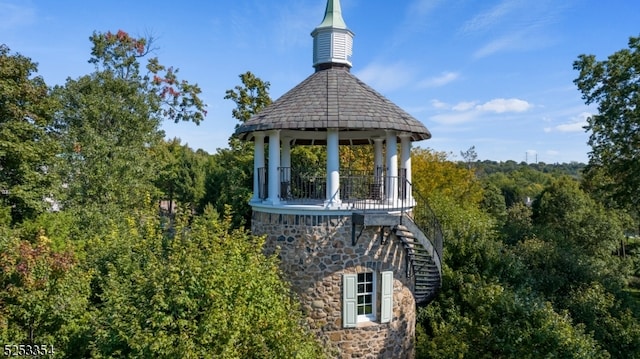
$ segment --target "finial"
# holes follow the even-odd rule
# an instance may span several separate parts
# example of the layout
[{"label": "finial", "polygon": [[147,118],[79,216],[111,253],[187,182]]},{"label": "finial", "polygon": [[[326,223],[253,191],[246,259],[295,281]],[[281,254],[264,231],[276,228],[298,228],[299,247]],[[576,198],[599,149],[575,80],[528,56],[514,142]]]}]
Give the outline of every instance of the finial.
[{"label": "finial", "polygon": [[344,21],[342,17],[341,8],[339,0],[328,0],[327,3],[324,18],[322,22],[317,28],[326,27],[331,27],[343,29],[347,29],[346,23]]}]

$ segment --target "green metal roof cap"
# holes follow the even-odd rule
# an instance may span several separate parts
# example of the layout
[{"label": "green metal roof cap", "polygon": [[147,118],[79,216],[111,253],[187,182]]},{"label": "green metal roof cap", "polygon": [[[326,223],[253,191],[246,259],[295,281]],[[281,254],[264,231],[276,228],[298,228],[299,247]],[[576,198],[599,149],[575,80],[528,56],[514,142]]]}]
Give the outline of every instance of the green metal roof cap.
[{"label": "green metal roof cap", "polygon": [[328,0],[323,21],[317,28],[333,27],[334,28],[347,29],[347,26],[342,17],[340,4],[339,0]]}]

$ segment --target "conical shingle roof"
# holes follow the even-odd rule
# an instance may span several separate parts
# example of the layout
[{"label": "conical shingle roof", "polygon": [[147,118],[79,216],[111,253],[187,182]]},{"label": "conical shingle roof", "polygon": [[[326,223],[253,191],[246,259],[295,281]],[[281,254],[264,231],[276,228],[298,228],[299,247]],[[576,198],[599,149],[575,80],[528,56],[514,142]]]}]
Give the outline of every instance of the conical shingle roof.
[{"label": "conical shingle roof", "polygon": [[350,73],[347,67],[334,66],[316,72],[236,129],[235,135],[242,139],[249,139],[251,133],[256,131],[281,130],[308,131],[324,131],[328,129],[337,129],[341,131],[362,131],[362,138],[351,132],[351,143],[367,143],[372,130],[391,130],[410,134],[412,142],[431,138],[431,133],[423,124]]}]

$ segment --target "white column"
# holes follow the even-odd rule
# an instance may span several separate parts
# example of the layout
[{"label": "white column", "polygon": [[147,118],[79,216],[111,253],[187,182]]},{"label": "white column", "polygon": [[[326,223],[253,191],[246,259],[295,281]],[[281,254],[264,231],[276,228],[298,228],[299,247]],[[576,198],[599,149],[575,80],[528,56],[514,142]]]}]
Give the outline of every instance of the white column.
[{"label": "white column", "polygon": [[[281,167],[285,168],[283,171],[281,181],[287,184],[280,187],[281,195],[282,198],[290,198],[291,190],[291,141],[291,137],[283,137],[281,140],[282,145],[280,163],[281,161]],[[283,190],[286,193],[282,193]]]},{"label": "white column", "polygon": [[397,142],[396,133],[393,131],[387,131],[386,140],[386,149],[387,171],[387,177],[388,179],[386,189],[386,197],[390,202],[395,203],[398,198],[398,169],[397,146]]},{"label": "white column", "polygon": [[264,133],[260,132],[256,132],[254,135],[254,165],[253,188],[253,194],[251,202],[258,202],[261,200],[259,196],[260,187],[259,176],[259,169],[265,167],[264,140]]},{"label": "white column", "polygon": [[327,129],[327,176],[326,199],[326,205],[329,207],[339,206],[341,202],[339,194],[339,184],[340,180],[339,173],[339,134],[337,129]]},{"label": "white column", "polygon": [[279,174],[280,160],[280,130],[273,130],[268,132],[269,140],[268,182],[268,196],[267,201],[274,205],[279,203],[279,197],[280,178]]},{"label": "white column", "polygon": [[409,134],[400,134],[401,142],[401,168],[405,170],[405,178],[403,179],[404,183],[405,199],[409,205],[412,201],[411,188],[409,184],[411,181],[411,143]]}]

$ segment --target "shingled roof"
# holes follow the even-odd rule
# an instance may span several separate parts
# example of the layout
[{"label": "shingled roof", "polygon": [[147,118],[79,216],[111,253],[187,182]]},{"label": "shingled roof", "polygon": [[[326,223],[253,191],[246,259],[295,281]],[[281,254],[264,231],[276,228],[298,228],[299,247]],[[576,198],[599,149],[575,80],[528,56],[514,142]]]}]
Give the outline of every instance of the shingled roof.
[{"label": "shingled roof", "polygon": [[[316,72],[236,129],[235,135],[244,140],[249,139],[251,132],[272,130],[323,131],[336,128],[340,131],[363,131],[363,136],[370,136],[371,130],[392,130],[410,134],[412,142],[431,138],[431,133],[423,124],[350,73],[347,67],[335,66]],[[362,138],[356,142],[363,143],[369,141],[369,138]]]}]

